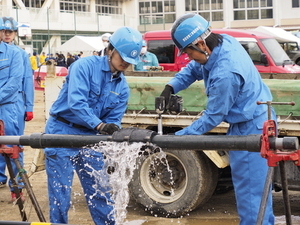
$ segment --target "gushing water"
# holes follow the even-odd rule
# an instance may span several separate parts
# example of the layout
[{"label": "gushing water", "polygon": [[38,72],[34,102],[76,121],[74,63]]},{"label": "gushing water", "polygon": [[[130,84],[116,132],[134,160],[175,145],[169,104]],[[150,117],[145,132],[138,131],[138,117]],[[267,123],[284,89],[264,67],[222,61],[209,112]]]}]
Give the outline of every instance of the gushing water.
[{"label": "gushing water", "polygon": [[109,191],[97,190],[97,187],[95,187],[96,192],[101,191],[101,195],[105,196],[109,193],[113,202],[113,203],[107,201],[107,204],[113,205],[113,210],[109,216],[113,215],[115,219],[116,225],[120,225],[123,224],[126,217],[127,212],[126,208],[129,202],[130,198],[128,189],[128,185],[133,176],[134,171],[136,167],[137,158],[141,155],[147,153],[149,149],[155,149],[151,143],[146,149],[145,147],[145,143],[132,143],[132,144],[125,142],[118,143],[116,142],[101,142],[93,147],[92,148],[93,150],[102,152],[105,157],[104,162],[104,169],[101,171],[93,171],[93,174],[104,189]]}]

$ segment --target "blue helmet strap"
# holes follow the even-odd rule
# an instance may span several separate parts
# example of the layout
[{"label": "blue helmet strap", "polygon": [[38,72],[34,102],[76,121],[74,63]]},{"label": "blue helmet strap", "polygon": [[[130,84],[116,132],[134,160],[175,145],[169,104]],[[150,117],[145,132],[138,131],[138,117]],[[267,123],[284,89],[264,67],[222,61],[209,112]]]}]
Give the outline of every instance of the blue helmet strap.
[{"label": "blue helmet strap", "polygon": [[[189,46],[186,47],[190,47],[203,54],[205,54],[207,59],[209,58],[209,56],[207,52],[208,51],[204,51],[199,48],[196,44],[191,43]],[[204,42],[205,44],[205,41]]]}]

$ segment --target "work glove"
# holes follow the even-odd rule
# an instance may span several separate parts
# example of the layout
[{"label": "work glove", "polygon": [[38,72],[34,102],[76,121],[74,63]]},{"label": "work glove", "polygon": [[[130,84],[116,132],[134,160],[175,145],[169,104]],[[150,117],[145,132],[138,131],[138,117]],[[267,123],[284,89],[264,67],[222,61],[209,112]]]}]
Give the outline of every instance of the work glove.
[{"label": "work glove", "polygon": [[169,103],[171,96],[171,94],[174,94],[174,91],[172,86],[168,85],[166,85],[164,90],[162,92],[160,96],[163,96],[165,99],[165,113],[169,108]]},{"label": "work glove", "polygon": [[98,129],[99,133],[106,135],[111,135],[116,131],[120,130],[120,129],[116,124],[112,123],[107,123],[109,124],[103,123],[102,123]]},{"label": "work glove", "polygon": [[25,112],[25,121],[31,121],[33,118],[33,112]]}]

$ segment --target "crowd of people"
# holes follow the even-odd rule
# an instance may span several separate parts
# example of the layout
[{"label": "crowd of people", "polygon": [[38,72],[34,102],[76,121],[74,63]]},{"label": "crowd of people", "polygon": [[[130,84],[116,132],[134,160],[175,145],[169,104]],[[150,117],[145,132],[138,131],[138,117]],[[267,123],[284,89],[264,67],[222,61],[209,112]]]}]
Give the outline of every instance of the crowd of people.
[{"label": "crowd of people", "polygon": [[[80,53],[76,54],[77,53],[72,54],[68,52],[66,57],[63,53],[48,54],[46,55],[43,51],[40,56],[35,52],[34,51],[32,56],[30,56],[30,60],[32,67],[32,71],[36,70],[39,66],[44,65],[48,60],[52,60],[54,61],[56,66],[64,67],[69,68],[73,62],[74,62],[80,58],[84,58],[82,50]],[[159,65],[158,59],[156,55],[152,53],[147,50],[147,43],[144,39],[142,42],[142,48],[139,54],[139,59],[137,65],[134,65],[134,70],[137,71],[147,71],[152,67],[158,67]],[[104,48],[99,51],[94,50],[92,54],[92,55],[99,56],[105,56],[107,53],[107,48],[109,44],[109,40],[112,35],[110,33],[106,33],[101,36],[102,43]]]},{"label": "crowd of people", "polygon": [[[33,84],[32,71],[49,60],[54,60],[58,66],[64,66],[69,68],[68,74],[58,97],[50,109],[50,115],[45,127],[45,133],[50,134],[89,135],[110,135],[121,129],[121,121],[127,107],[130,91],[123,72],[132,64],[138,70],[144,70],[147,63],[157,65],[157,58],[147,52],[147,45],[139,31],[129,27],[122,27],[104,39],[105,49],[100,52],[95,51],[92,56],[83,57],[82,52],[76,55],[68,53],[67,58],[62,54],[48,54],[42,53],[39,57],[35,51],[29,59],[25,51],[14,45],[13,40],[18,31],[17,22],[12,18],[2,17],[0,21],[0,67],[1,73],[0,88],[0,119],[5,121],[5,135],[23,135],[25,122],[33,119]],[[207,98],[207,107],[202,116],[183,129],[176,132],[175,135],[203,135],[224,121],[230,124],[228,135],[262,134],[262,123],[267,119],[266,108],[256,105],[256,101],[271,101],[272,97],[270,90],[262,81],[261,77],[244,48],[233,37],[213,33],[210,29],[210,23],[198,14],[186,14],[174,22],[171,32],[172,38],[181,53],[186,53],[192,61],[168,82],[160,95],[164,97],[167,108],[171,95],[189,87],[195,81],[204,80]],[[90,212],[96,225],[115,224],[113,210],[114,206],[108,190],[92,174],[92,170],[99,171],[104,169],[104,155],[92,149],[59,148],[45,148],[48,189],[50,223],[68,223],[68,212],[70,208],[72,184],[75,171],[79,177]],[[265,179],[267,174],[267,162],[257,153],[242,151],[234,151],[230,153],[230,163],[238,211],[241,225],[254,224],[257,217]],[[272,197],[270,190],[263,225],[274,225],[274,216],[272,208]],[[6,161],[0,154],[0,186],[5,186],[8,180],[5,174]],[[16,200],[16,190],[24,202],[22,181],[13,186],[10,179],[12,201]],[[23,163],[21,152],[19,160]],[[14,165],[14,174],[18,173]],[[276,118],[274,111],[271,117]]]},{"label": "crowd of people", "polygon": [[53,60],[56,66],[64,67],[69,68],[73,62],[83,57],[83,52],[81,51],[80,53],[76,54],[77,53],[72,54],[68,52],[66,57],[63,53],[55,53],[55,55],[54,55],[51,53],[46,55],[46,54],[47,53],[43,52],[39,55],[35,52],[33,52],[32,56],[29,55],[31,66],[33,71],[39,68],[39,66],[46,65],[46,62],[50,60]]}]

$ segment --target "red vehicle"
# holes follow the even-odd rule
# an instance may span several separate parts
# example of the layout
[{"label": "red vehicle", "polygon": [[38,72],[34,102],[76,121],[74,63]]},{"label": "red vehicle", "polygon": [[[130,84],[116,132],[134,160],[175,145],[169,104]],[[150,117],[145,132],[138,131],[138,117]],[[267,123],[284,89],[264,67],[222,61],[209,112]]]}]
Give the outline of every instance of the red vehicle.
[{"label": "red vehicle", "polygon": [[178,55],[178,48],[177,48],[172,40],[171,36],[170,31],[149,31],[151,32],[146,32],[143,37],[146,42],[147,42],[148,50],[149,51],[153,53],[157,56],[159,63],[160,66],[164,67],[164,71],[180,71],[183,66],[184,68],[189,61],[190,61],[186,53],[179,56]]},{"label": "red vehicle", "polygon": [[[248,53],[256,67],[260,73],[300,73],[300,66],[296,65],[288,56],[277,41],[272,37],[268,35],[250,30],[228,29],[213,29],[213,33],[226,34],[233,36],[241,43]],[[187,55],[177,56],[178,50],[172,40],[171,36],[169,29],[168,31],[152,31],[144,33],[144,38],[147,42],[148,50],[157,55],[160,65],[164,67],[164,70],[171,71],[178,71],[189,62]]]}]

